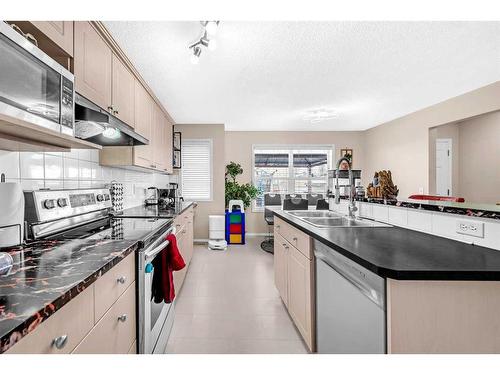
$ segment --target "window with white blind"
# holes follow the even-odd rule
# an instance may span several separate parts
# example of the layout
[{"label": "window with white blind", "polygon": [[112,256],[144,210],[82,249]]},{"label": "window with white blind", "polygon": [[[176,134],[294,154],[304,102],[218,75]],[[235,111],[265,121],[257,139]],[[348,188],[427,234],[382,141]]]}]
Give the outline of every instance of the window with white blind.
[{"label": "window with white blind", "polygon": [[264,209],[264,193],[294,194],[301,195],[306,198],[308,194],[327,194],[328,170],[332,168],[332,160],[335,150],[335,145],[253,145],[253,183],[262,193],[253,201],[253,211],[259,211]]},{"label": "window with white blind", "polygon": [[212,139],[183,139],[181,148],[182,152],[181,187],[182,191],[182,195],[185,200],[208,201],[212,200]]}]

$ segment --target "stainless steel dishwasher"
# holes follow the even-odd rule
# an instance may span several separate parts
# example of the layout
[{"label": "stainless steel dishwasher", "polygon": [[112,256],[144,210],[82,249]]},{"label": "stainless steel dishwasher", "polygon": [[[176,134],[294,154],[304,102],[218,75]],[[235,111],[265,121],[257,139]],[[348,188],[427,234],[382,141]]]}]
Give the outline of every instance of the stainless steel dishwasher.
[{"label": "stainless steel dishwasher", "polygon": [[317,349],[319,353],[386,353],[385,283],[384,279],[318,241],[315,239],[316,273],[316,325]]}]

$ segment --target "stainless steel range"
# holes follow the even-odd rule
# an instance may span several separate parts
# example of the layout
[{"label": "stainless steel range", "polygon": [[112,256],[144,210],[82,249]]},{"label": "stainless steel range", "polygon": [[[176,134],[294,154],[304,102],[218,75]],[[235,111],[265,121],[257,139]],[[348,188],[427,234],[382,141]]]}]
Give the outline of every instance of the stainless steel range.
[{"label": "stainless steel range", "polygon": [[152,283],[154,272],[153,261],[169,243],[166,239],[167,234],[176,231],[171,219],[156,219],[111,217],[110,213],[112,206],[109,189],[82,189],[78,190],[52,190],[24,191],[26,205],[25,216],[28,240],[54,239],[59,240],[88,239],[135,240],[140,242],[136,256],[137,304],[138,308],[137,339],[139,353],[164,353],[173,322],[174,312],[173,304],[155,303],[151,298]]}]

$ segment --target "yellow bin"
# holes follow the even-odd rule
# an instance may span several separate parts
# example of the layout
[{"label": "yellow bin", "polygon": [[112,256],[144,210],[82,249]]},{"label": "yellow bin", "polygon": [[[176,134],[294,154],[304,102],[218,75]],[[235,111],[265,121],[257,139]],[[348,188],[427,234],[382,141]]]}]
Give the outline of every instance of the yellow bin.
[{"label": "yellow bin", "polygon": [[242,243],[242,235],[240,234],[230,234],[230,243]]}]

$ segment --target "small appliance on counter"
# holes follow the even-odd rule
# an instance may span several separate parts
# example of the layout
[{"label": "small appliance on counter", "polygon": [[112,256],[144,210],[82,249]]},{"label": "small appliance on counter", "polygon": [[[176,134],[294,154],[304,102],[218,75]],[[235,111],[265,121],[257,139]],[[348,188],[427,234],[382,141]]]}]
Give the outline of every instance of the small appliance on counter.
[{"label": "small appliance on counter", "polygon": [[160,193],[158,188],[154,187],[149,187],[147,190],[145,202],[146,205],[158,205]]},{"label": "small appliance on counter", "polygon": [[159,204],[170,208],[175,208],[178,203],[184,200],[183,199],[179,194],[178,185],[177,183],[170,183],[169,185],[170,187],[166,189],[158,189],[159,191]]},{"label": "small appliance on counter", "polygon": [[19,245],[23,242],[24,234],[24,209],[25,203],[22,189],[20,183],[9,182],[5,182],[5,175],[1,174],[0,191],[0,206],[2,210],[2,214],[0,216],[0,247],[6,247]]}]

